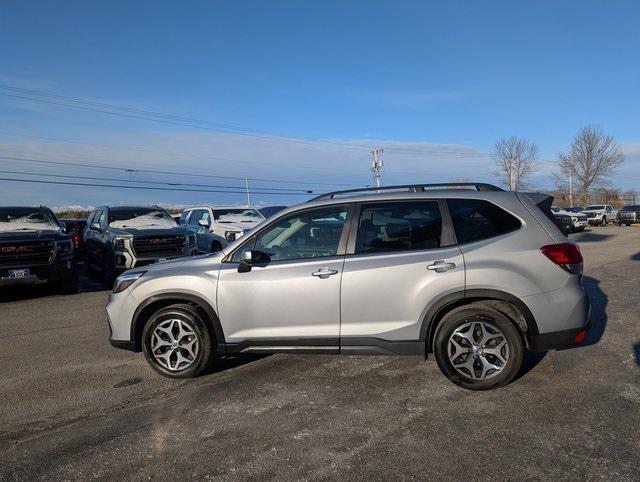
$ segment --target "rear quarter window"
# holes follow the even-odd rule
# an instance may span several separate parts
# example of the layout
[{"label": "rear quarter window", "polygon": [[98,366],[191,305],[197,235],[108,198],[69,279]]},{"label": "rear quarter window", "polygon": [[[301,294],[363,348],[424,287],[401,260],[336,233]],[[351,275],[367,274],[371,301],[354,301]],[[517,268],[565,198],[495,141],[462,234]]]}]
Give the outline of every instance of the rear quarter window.
[{"label": "rear quarter window", "polygon": [[484,200],[464,199],[449,199],[447,202],[458,244],[463,244],[490,238],[514,231],[520,228],[521,222],[514,216],[494,204]]}]

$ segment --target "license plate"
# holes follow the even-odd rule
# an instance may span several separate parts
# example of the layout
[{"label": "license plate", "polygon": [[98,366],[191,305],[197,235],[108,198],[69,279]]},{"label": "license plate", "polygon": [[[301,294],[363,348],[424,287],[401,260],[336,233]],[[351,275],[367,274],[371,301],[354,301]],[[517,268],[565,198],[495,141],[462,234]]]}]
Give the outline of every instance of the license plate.
[{"label": "license plate", "polygon": [[10,270],[8,271],[8,275],[9,279],[20,279],[25,278],[30,276],[30,270],[28,269],[21,269],[17,270]]}]

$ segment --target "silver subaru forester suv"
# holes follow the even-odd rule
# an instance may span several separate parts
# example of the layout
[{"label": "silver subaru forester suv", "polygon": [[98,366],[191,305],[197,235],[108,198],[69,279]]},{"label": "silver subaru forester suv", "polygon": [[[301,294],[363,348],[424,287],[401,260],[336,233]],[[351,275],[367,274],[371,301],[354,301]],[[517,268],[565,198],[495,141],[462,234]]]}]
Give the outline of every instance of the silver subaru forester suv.
[{"label": "silver subaru forester suv", "polygon": [[359,354],[433,355],[445,376],[464,388],[482,390],[505,385],[515,377],[521,367],[524,349],[540,351],[584,343],[590,324],[590,304],[582,282],[583,259],[577,246],[566,238],[552,221],[551,198],[542,194],[506,192],[488,184],[425,184],[330,193],[283,211],[256,227],[252,232],[216,254],[167,262],[126,272],[117,279],[107,306],[112,346],[143,352],[151,367],[164,376],[179,378],[196,376],[219,356],[256,352]]}]

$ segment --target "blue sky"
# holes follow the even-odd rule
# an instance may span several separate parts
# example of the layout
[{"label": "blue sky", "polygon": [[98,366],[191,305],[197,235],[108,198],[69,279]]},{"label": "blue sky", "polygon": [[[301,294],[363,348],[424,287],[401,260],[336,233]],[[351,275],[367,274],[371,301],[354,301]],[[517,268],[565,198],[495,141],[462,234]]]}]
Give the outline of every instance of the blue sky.
[{"label": "blue sky", "polygon": [[[239,136],[214,129],[197,129],[74,109],[0,94],[0,131],[156,151],[152,153],[0,135],[0,152],[18,157],[98,163],[102,165],[162,169],[194,174],[296,181],[320,191],[330,184],[369,184],[369,147],[385,147],[383,182],[441,181],[470,179],[497,182],[487,153],[498,138],[519,134],[538,144],[545,163],[534,181],[538,188],[550,187],[555,158],[579,128],[592,122],[619,140],[628,159],[624,167],[611,181],[611,185],[640,189],[640,36],[638,32],[640,5],[637,1],[493,2],[188,2],[4,1],[0,13],[0,84],[248,128],[262,132],[259,137]],[[90,205],[129,202],[188,204],[200,202],[242,202],[244,196],[67,187],[0,182],[1,202]],[[2,170],[164,181],[168,176],[135,174],[43,165],[0,159]],[[266,204],[299,202],[304,196],[255,195],[253,200]],[[255,187],[304,187],[255,181]],[[186,183],[204,182],[193,177],[174,177]]]}]

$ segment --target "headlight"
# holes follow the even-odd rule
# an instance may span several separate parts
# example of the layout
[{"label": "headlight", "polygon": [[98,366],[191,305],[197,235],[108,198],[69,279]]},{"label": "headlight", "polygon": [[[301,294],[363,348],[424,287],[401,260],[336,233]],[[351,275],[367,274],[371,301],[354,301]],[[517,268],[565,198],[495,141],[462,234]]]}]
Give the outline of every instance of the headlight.
[{"label": "headlight", "polygon": [[125,242],[126,238],[114,238],[113,241],[114,248],[117,250],[122,251],[126,249],[125,246]]},{"label": "headlight", "polygon": [[132,272],[126,272],[117,278],[114,284],[113,294],[119,293],[125,290],[138,280],[147,271],[136,271]]},{"label": "headlight", "polygon": [[240,233],[236,232],[226,232],[225,235],[225,237],[228,242],[232,242],[235,241]]}]

